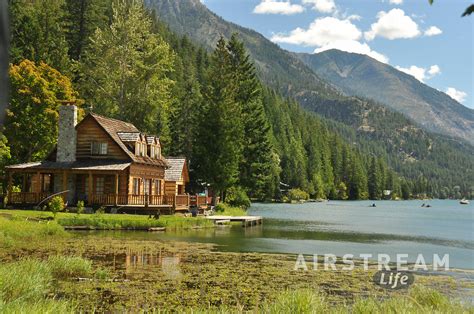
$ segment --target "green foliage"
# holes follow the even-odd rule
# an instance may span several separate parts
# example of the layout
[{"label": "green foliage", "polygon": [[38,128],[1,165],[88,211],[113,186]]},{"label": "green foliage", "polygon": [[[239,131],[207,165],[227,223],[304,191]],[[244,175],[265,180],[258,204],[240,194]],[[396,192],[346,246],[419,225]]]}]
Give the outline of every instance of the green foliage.
[{"label": "green foliage", "polygon": [[64,201],[62,197],[60,196],[54,196],[48,204],[48,210],[52,212],[54,217],[56,218],[57,213],[63,211],[65,207]]},{"label": "green foliage", "polygon": [[52,292],[54,280],[63,279],[68,279],[79,276],[87,276],[91,274],[91,261],[78,257],[53,256],[46,261],[41,261],[33,259],[27,259],[12,263],[0,265],[0,312],[5,313],[19,313],[28,308],[28,312],[39,313],[72,313],[75,307],[74,303],[64,300],[56,300],[47,296]]},{"label": "green foliage", "polygon": [[77,212],[78,215],[83,214],[85,210],[84,203],[85,202],[81,200],[79,201],[78,201],[76,206]]},{"label": "green foliage", "polygon": [[89,276],[92,272],[92,261],[84,259],[80,257],[69,257],[58,255],[54,256],[50,256],[47,261],[49,269],[54,278],[61,279],[80,277],[85,277]]},{"label": "green foliage", "polygon": [[[11,47],[10,51],[11,63],[16,64],[21,63],[24,59],[28,59],[38,64],[46,63],[64,73],[68,73],[70,69],[70,61],[68,57],[68,47],[66,39],[66,27],[67,23],[66,14],[64,10],[65,0],[50,0],[46,1],[38,0],[16,0],[10,1],[11,23]],[[15,87],[11,89],[15,91]]]},{"label": "green foliage", "polygon": [[86,50],[88,49],[91,42],[91,37],[96,29],[105,27],[111,17],[111,0],[65,0],[65,14],[68,21],[66,28],[66,38],[68,45],[69,57],[73,60],[80,60]]},{"label": "green foliage", "polygon": [[202,218],[181,217],[175,216],[161,216],[159,220],[152,219],[148,219],[148,216],[127,215],[115,214],[93,214],[91,215],[63,215],[58,218],[58,224],[65,226],[85,226],[94,229],[112,230],[129,229],[146,230],[153,227],[165,227],[170,229],[189,228],[198,227],[196,226],[205,227],[212,226],[212,222]]},{"label": "green foliage", "polygon": [[225,203],[220,203],[215,206],[214,211],[215,211],[217,215],[228,216],[243,216],[247,215],[247,210],[241,207],[234,207],[229,205]]},{"label": "green foliage", "polygon": [[12,157],[12,162],[26,162],[40,160],[44,158],[51,152],[57,139],[58,111],[59,106],[65,101],[76,102],[79,106],[82,102],[77,99],[78,94],[73,88],[69,79],[53,68],[42,62],[38,64],[28,60],[24,60],[16,65],[11,65],[9,71],[11,86],[11,96],[10,105],[7,111],[7,116],[4,133],[8,140]]},{"label": "green foliage", "polygon": [[230,187],[226,192],[225,199],[225,203],[229,204],[230,206],[239,207],[246,209],[250,207],[251,206],[251,202],[247,194],[243,188],[239,187]]},{"label": "green foliage", "polygon": [[302,190],[295,188],[290,190],[289,189],[288,196],[289,200],[292,201],[297,201],[308,200],[309,198],[309,194],[306,192]]},{"label": "green foliage", "polygon": [[9,247],[16,245],[18,243],[27,242],[38,239],[46,239],[49,237],[67,237],[67,234],[61,226],[54,222],[40,224],[35,222],[24,221],[24,219],[19,220],[8,220],[4,218],[0,218],[0,246]]},{"label": "green foliage", "polygon": [[160,139],[165,147],[169,142],[169,128],[168,121],[172,81],[168,76],[173,69],[174,55],[169,46],[160,36],[152,32],[152,22],[139,0],[126,1],[118,0],[113,2],[112,7],[113,14],[111,24],[97,29],[93,35],[89,47],[82,60],[81,73],[81,90],[87,102],[94,106],[95,112],[134,123],[144,131],[160,134]]}]

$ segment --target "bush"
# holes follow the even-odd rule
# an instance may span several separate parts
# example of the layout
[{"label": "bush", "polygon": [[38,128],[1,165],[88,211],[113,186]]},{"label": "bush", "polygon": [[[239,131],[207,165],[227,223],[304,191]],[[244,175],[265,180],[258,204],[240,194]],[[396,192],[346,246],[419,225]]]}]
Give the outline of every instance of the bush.
[{"label": "bush", "polygon": [[302,190],[295,188],[297,189],[293,189],[289,190],[288,197],[290,201],[295,201],[308,200],[309,198],[309,194],[306,192]]},{"label": "bush", "polygon": [[57,214],[57,213],[63,210],[64,210],[65,206],[63,199],[61,196],[56,196],[52,198],[48,205],[48,210],[52,212],[54,217],[55,219]]},{"label": "bush", "polygon": [[244,209],[250,208],[251,204],[251,203],[249,198],[245,191],[240,187],[233,187],[229,189],[228,189],[226,193],[225,203],[235,207],[240,207]]},{"label": "bush", "polygon": [[78,201],[77,204],[77,214],[79,215],[84,213],[85,209],[84,205],[84,201]]}]

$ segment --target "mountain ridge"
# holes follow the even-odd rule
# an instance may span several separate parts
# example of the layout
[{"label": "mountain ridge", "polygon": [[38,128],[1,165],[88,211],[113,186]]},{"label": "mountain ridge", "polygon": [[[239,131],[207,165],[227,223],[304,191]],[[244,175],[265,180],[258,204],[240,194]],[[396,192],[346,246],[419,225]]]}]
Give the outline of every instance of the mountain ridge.
[{"label": "mountain ridge", "polygon": [[298,57],[320,76],[340,88],[346,95],[369,98],[405,115],[429,131],[462,138],[474,144],[474,110],[467,108],[444,93],[435,89],[411,76],[387,64],[382,63],[366,55],[346,52],[338,50],[329,50],[316,54],[294,53]]}]

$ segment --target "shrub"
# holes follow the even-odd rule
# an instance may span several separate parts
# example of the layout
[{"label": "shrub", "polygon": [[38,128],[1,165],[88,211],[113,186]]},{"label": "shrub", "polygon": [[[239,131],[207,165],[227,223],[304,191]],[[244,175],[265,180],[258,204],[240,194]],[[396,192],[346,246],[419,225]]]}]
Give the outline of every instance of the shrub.
[{"label": "shrub", "polygon": [[251,204],[251,203],[249,198],[245,191],[240,187],[232,187],[227,190],[226,195],[225,202],[230,205],[236,207],[240,207],[244,209],[250,208]]},{"label": "shrub", "polygon": [[289,190],[288,197],[290,201],[295,201],[308,200],[309,198],[309,194],[306,192],[302,190],[296,188],[294,189]]},{"label": "shrub", "polygon": [[79,215],[84,213],[85,209],[84,205],[84,201],[80,200],[82,201],[78,201],[77,204],[77,214]]},{"label": "shrub", "polygon": [[61,196],[56,196],[52,198],[48,205],[48,209],[53,213],[54,218],[56,218],[57,213],[63,210],[64,210],[65,206],[63,199]]}]

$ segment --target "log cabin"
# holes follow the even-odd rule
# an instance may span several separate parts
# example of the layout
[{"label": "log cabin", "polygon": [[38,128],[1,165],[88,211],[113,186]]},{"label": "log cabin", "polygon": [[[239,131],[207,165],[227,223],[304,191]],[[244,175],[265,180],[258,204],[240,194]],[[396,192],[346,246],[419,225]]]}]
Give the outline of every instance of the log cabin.
[{"label": "log cabin", "polygon": [[[133,124],[92,113],[87,114],[81,122],[77,124],[77,107],[73,105],[62,105],[59,110],[58,142],[56,147],[47,159],[42,161],[7,166],[8,184],[7,205],[39,205],[53,195],[60,194],[68,205],[73,205],[80,201],[91,207],[105,206],[125,208],[134,208],[182,210],[188,210],[190,206],[195,205],[202,207],[207,205],[207,199],[188,195],[185,190],[189,177],[185,158],[166,158],[162,156],[160,139],[156,136],[142,133]],[[20,181],[21,192],[12,191],[13,183]]]}]

